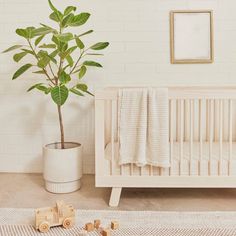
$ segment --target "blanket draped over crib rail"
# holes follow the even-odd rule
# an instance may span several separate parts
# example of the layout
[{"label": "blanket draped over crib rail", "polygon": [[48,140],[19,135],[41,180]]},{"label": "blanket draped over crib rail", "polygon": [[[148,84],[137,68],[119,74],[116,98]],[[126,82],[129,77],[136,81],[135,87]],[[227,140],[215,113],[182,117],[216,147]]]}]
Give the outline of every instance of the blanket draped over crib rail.
[{"label": "blanket draped over crib rail", "polygon": [[169,147],[168,134],[169,134],[168,123],[168,88],[135,88],[133,89],[123,89],[119,90],[119,105],[118,109],[119,117],[118,131],[119,135],[119,163],[120,165],[132,163],[138,166],[143,166],[147,164],[165,168],[170,166],[169,157]]}]

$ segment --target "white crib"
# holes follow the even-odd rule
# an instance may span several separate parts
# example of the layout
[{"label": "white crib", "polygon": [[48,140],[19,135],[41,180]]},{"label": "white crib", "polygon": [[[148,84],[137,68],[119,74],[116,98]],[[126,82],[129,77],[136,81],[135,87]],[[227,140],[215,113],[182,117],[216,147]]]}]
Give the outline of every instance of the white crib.
[{"label": "white crib", "polygon": [[236,111],[236,88],[224,87],[225,88],[211,87],[169,87],[169,134],[170,156],[171,168],[164,169],[148,165],[144,167],[138,167],[132,164],[119,166],[117,162],[119,147],[117,134],[118,118],[117,120],[118,94],[118,88],[107,88],[96,93],[95,98],[95,129],[96,159],[96,187],[112,187],[112,189],[109,206],[118,206],[122,187],[140,187],[151,188],[162,187],[184,188],[188,187],[195,188],[229,188],[236,187],[236,129],[235,125]]}]

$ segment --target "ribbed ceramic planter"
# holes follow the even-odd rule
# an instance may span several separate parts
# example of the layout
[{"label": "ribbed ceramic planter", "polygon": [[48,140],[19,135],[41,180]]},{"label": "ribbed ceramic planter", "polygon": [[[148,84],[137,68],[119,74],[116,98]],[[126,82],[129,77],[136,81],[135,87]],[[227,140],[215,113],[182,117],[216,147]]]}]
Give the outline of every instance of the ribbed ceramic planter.
[{"label": "ribbed ceramic planter", "polygon": [[43,163],[44,165],[43,170],[43,174],[45,182],[45,186],[48,191],[54,193],[66,193],[73,192],[79,189],[81,185],[80,180],[82,176],[82,148],[81,144],[77,143],[69,142],[65,142],[65,149],[60,148],[61,143],[54,143],[46,145],[43,149]]}]

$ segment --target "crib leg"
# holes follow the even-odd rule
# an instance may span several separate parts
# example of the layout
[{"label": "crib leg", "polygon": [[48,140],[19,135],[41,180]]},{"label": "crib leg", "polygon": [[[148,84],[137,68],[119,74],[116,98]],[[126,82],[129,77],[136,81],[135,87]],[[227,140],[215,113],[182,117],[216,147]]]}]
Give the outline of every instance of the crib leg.
[{"label": "crib leg", "polygon": [[113,187],[111,193],[109,204],[109,206],[113,207],[117,207],[119,204],[121,194],[122,188],[120,187]]}]

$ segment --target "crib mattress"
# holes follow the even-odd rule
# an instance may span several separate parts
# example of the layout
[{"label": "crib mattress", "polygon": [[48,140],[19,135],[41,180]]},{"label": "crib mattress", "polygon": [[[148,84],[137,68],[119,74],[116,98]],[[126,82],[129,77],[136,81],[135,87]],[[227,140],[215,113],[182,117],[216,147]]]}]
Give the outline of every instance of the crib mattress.
[{"label": "crib mattress", "polygon": [[[183,142],[182,145],[183,147],[182,158],[180,158],[180,149],[181,145],[180,142],[173,142],[172,148],[170,144],[171,156],[171,167],[166,169],[160,168],[154,168],[157,169],[162,169],[162,173],[165,175],[169,174],[174,175],[218,175],[219,171],[221,167],[222,175],[228,175],[229,171],[231,175],[236,175],[236,142],[232,142],[232,155],[231,164],[228,163],[230,152],[229,142],[222,142],[222,150],[220,150],[220,145],[217,141],[212,143],[212,147],[211,158],[210,155],[210,142],[202,142],[202,149],[201,162],[200,159],[200,142],[192,142],[192,155],[190,155],[190,142]],[[114,153],[113,168],[118,171],[121,167],[118,163],[119,153],[119,144],[115,141],[113,149]],[[105,157],[108,161],[112,159],[112,147],[111,143],[107,143],[105,150]],[[222,163],[219,167],[219,162],[222,157]],[[124,169],[127,165],[123,165]]]}]

